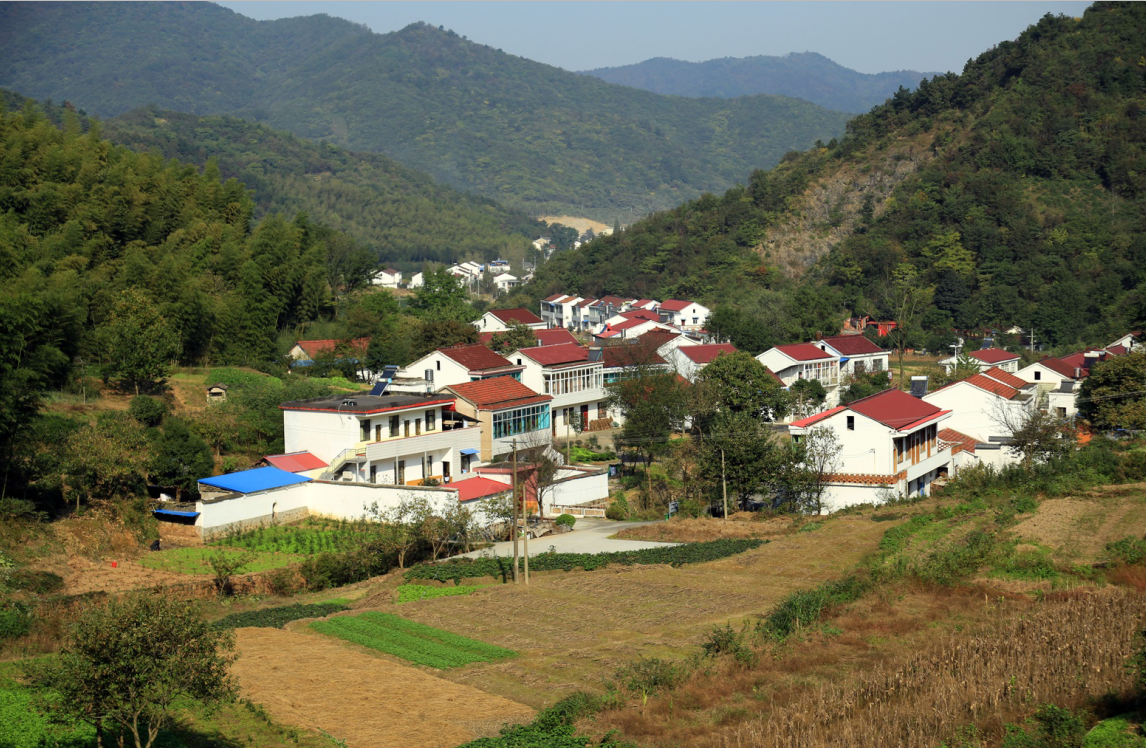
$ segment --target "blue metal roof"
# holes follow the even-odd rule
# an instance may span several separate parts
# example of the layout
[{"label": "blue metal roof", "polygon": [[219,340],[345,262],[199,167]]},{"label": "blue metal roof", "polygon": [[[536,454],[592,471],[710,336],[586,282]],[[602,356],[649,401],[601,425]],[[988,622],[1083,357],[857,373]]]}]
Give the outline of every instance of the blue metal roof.
[{"label": "blue metal roof", "polygon": [[249,493],[276,488],[309,481],[311,479],[274,467],[265,467],[200,479],[200,483],[236,493]]},{"label": "blue metal roof", "polygon": [[479,449],[469,448],[464,448],[459,451],[463,455],[473,455],[479,453]]},{"label": "blue metal roof", "polygon": [[198,512],[191,512],[161,509],[157,509],[152,512],[157,515],[182,517],[193,518],[198,517],[200,513]]}]

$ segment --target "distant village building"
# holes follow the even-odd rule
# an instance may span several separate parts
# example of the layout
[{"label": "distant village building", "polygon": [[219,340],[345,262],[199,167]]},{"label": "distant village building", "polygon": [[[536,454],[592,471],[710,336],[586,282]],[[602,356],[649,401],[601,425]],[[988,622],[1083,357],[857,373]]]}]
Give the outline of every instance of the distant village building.
[{"label": "distant village building", "polygon": [[226,400],[228,388],[226,384],[220,383],[215,383],[217,384],[209,385],[206,389],[206,398],[208,402],[221,402]]},{"label": "distant village building", "polygon": [[514,309],[496,309],[487,311],[481,318],[472,324],[481,332],[495,333],[508,330],[511,324],[524,325],[533,329],[537,330],[546,328],[546,322],[525,308],[516,308]]},{"label": "distant village building", "polygon": [[397,289],[402,281],[402,272],[390,267],[377,272],[372,279],[372,285]]},{"label": "distant village building", "polygon": [[[996,366],[1008,373],[1017,373],[1021,356],[998,348],[987,348],[979,350],[967,351],[965,353],[970,364],[980,372]],[[959,356],[951,356],[938,362],[948,374],[952,373],[959,364]]]}]

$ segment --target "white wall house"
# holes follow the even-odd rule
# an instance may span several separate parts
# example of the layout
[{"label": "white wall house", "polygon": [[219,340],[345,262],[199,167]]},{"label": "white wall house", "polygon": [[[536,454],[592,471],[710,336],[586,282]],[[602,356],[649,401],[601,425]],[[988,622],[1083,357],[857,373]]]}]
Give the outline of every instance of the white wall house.
[{"label": "white wall house", "polygon": [[407,288],[412,289],[421,288],[424,284],[424,275],[421,271],[413,275],[407,285]]},{"label": "white wall house", "polygon": [[540,316],[549,328],[562,327],[568,329],[574,329],[577,323],[578,315],[574,310],[579,303],[584,301],[583,297],[560,294],[556,294],[540,301]]},{"label": "white wall house", "polygon": [[684,300],[669,299],[661,303],[658,310],[661,321],[685,331],[698,331],[704,329],[710,312],[708,308],[698,303]]},{"label": "white wall house", "polygon": [[494,286],[498,292],[505,293],[518,286],[521,282],[517,277],[507,272],[496,274],[493,279]]},{"label": "white wall house", "polygon": [[736,347],[730,343],[721,344],[701,344],[675,347],[668,350],[664,358],[679,375],[690,382],[694,382],[697,376],[705,367],[719,356],[736,352]]},{"label": "white wall house", "polygon": [[440,389],[449,385],[489,378],[507,376],[519,379],[523,367],[514,364],[483,345],[475,344],[438,349],[414,362],[400,372],[401,377],[423,378],[433,383],[435,389]]},{"label": "white wall house", "polygon": [[826,337],[810,343],[839,358],[840,374],[845,375],[885,371],[889,371],[889,352],[881,348],[863,335],[843,335]]},{"label": "white wall house", "polygon": [[503,309],[489,310],[478,320],[473,323],[479,332],[501,332],[509,329],[510,323],[516,323],[537,330],[546,329],[546,323],[527,309],[521,308]]},{"label": "white wall house", "polygon": [[1018,378],[1035,385],[1041,397],[1045,398],[1047,407],[1054,413],[1064,418],[1073,417],[1077,412],[1077,399],[1079,380],[1076,376],[1075,370],[1056,358],[1047,358],[1022,368],[1015,374]]},{"label": "white wall house", "polygon": [[791,423],[788,430],[794,441],[799,442],[814,428],[830,428],[841,446],[827,483],[823,502],[825,510],[832,512],[856,504],[877,502],[881,489],[908,496],[929,495],[932,483],[943,476],[954,475],[951,445],[939,439],[938,435],[951,413],[898,390],[892,389]]},{"label": "white wall house", "polygon": [[481,435],[480,456],[484,463],[498,456],[511,453],[515,439],[519,449],[551,443],[551,395],[537,393],[509,376],[450,385],[444,391],[457,397],[455,406],[458,412],[479,422]]},{"label": "white wall house", "polygon": [[394,485],[419,485],[429,477],[445,482],[469,470],[479,451],[480,433],[474,422],[459,418],[454,411],[455,397],[448,395],[387,394],[380,396],[358,393],[282,403],[286,452],[308,451],[330,465],[322,475],[323,479]]},{"label": "white wall house", "polygon": [[978,374],[947,385],[925,395],[924,401],[951,413],[947,427],[972,437],[985,446],[995,445],[1001,452],[991,462],[997,466],[1008,464],[1016,460],[1009,450],[1001,449],[1010,441],[1013,431],[1011,427],[1022,423],[1024,419],[1037,404],[1033,385],[1026,384],[1021,390],[984,374]]},{"label": "white wall house", "polygon": [[1132,352],[1141,350],[1146,347],[1146,334],[1140,331],[1133,331],[1122,336],[1110,344],[1107,348],[1112,348],[1122,347]]},{"label": "white wall house", "polygon": [[608,410],[608,394],[604,387],[604,366],[601,348],[588,349],[582,346],[569,344],[523,349],[509,356],[510,360],[525,365],[521,381],[532,390],[553,396],[551,404],[552,412],[551,422],[554,435],[563,436],[575,423],[582,430],[590,430],[596,422],[604,421],[611,426]]},{"label": "white wall house", "polygon": [[398,288],[402,280],[402,273],[394,268],[386,268],[375,273],[371,284],[388,288]]},{"label": "white wall house", "polygon": [[[1021,356],[1001,349],[992,348],[965,352],[973,366],[977,366],[980,372],[996,366],[1005,371],[1012,374],[1018,371]],[[958,356],[951,356],[938,362],[944,369],[949,375],[956,367],[958,363]]]},{"label": "white wall house", "polygon": [[758,355],[756,359],[776,375],[787,388],[801,379],[814,379],[822,384],[827,394],[825,406],[830,407],[839,401],[840,369],[840,356],[814,345],[805,343],[776,346]]}]

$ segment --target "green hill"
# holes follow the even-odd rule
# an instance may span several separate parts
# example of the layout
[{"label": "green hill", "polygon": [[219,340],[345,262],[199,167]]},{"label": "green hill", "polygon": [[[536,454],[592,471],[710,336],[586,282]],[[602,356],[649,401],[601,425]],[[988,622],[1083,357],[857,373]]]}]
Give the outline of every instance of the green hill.
[{"label": "green hill", "polygon": [[698,62],[690,62],[660,57],[630,65],[586,70],[584,74],[612,83],[669,95],[730,98],[759,94],[773,94],[801,98],[829,109],[856,113],[865,112],[889,98],[901,87],[912,91],[922,79],[937,74],[903,71],[863,74],[840,65],[818,53],[807,52],[776,56],[757,56],[742,58],[724,58]]},{"label": "green hill", "polygon": [[614,85],[474,44],[451,32],[418,23],[393,34],[377,35],[358,25],[324,16],[256,22],[209,3],[9,3],[0,5],[0,85],[40,98],[65,99],[94,114],[111,117],[148,104],[198,114],[227,114],[252,119],[292,133],[362,151],[381,152],[450,184],[539,215],[559,211],[606,220],[670,206],[705,192],[724,189],[748,177],[748,166],[770,166],[786,152],[841,133],[846,116],[797,99],[761,95],[730,100],[669,97]]},{"label": "green hill", "polygon": [[[1020,325],[1051,345],[1102,343],[1146,321],[1146,62],[1139,42],[1146,37],[1146,4],[1096,3],[1081,20],[1048,15],[1013,42],[1003,42],[969,63],[961,75],[941,75],[848,122],[846,137],[823,148],[789,156],[776,169],[755,172],[746,185],[646,218],[618,236],[603,238],[549,261],[527,292],[536,297],[559,291],[651,297],[693,297],[717,305],[735,303],[727,326],[757,347],[775,339],[833,329],[849,313],[902,316],[916,345],[945,346],[952,329],[972,331]],[[897,315],[897,292],[906,291],[923,300],[919,315]]]}]

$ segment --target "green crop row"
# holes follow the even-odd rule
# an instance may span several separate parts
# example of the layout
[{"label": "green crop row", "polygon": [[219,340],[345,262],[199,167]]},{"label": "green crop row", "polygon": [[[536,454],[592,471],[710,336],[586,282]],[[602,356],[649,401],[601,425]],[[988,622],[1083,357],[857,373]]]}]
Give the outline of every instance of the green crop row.
[{"label": "green crop row", "polygon": [[262,552],[274,552],[304,555],[315,555],[326,552],[343,552],[356,549],[373,537],[372,530],[376,530],[376,526],[360,522],[311,522],[296,526],[277,526],[256,528],[221,540],[216,544]]},{"label": "green crop row", "polygon": [[303,618],[321,617],[347,610],[347,606],[339,603],[318,603],[316,604],[295,604],[228,615],[213,624],[218,628],[267,627],[282,628],[286,623]]},{"label": "green crop row", "polygon": [[[753,538],[743,539],[727,539],[629,551],[605,552],[593,554],[549,553],[531,556],[529,562],[531,571],[571,570],[576,569],[593,570],[611,565],[666,564],[675,566],[716,560],[757,548],[769,541]],[[416,565],[404,574],[407,580],[422,579],[442,581],[489,576],[505,578],[512,575],[512,559],[501,557],[471,559],[452,559],[444,563]]]},{"label": "green crop row", "polygon": [[448,596],[469,595],[481,587],[476,585],[463,585],[448,587],[436,587],[425,585],[405,584],[398,587],[398,604],[421,600],[430,599]]},{"label": "green crop row", "polygon": [[356,616],[342,616],[312,623],[311,627],[322,633],[335,636],[356,644],[395,656],[413,663],[442,669],[511,656],[516,654],[511,651],[387,614],[371,612]]}]

